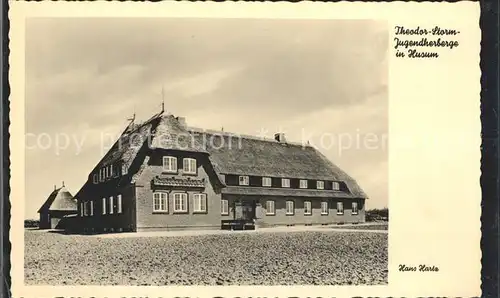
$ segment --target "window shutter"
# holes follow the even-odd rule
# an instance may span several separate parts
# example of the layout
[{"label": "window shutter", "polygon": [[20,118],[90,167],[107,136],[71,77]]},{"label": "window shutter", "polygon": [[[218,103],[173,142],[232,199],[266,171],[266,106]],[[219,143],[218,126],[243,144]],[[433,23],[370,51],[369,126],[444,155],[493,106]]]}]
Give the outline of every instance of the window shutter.
[{"label": "window shutter", "polygon": [[114,206],[113,197],[112,195],[110,198],[109,196],[109,214],[113,214],[114,210]]},{"label": "window shutter", "polygon": [[221,213],[222,215],[226,215],[229,213],[228,206],[229,208],[228,200],[221,200]]},{"label": "window shutter", "polygon": [[177,158],[172,158],[171,161],[172,165],[171,166],[173,171],[177,171]]},{"label": "window shutter", "polygon": [[122,213],[122,196],[121,194],[117,196],[117,213]]}]

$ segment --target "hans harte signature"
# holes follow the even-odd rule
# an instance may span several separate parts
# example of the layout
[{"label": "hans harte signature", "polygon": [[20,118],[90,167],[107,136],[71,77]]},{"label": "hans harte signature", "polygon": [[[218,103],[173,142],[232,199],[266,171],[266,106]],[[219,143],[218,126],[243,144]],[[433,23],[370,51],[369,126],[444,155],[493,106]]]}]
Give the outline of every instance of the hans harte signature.
[{"label": "hans harte signature", "polygon": [[438,272],[439,270],[440,269],[436,266],[431,266],[423,264],[416,266],[411,266],[403,264],[400,264],[399,267],[399,271],[402,272],[418,272],[416,271],[423,272]]},{"label": "hans harte signature", "polygon": [[442,28],[438,26],[431,28],[423,28],[419,27],[411,28],[407,28],[403,26],[395,26],[395,36],[394,40],[396,52],[396,57],[401,58],[437,58],[441,55],[438,52],[444,49],[451,50],[458,47],[459,43],[457,39],[460,34],[459,30],[448,28]]}]

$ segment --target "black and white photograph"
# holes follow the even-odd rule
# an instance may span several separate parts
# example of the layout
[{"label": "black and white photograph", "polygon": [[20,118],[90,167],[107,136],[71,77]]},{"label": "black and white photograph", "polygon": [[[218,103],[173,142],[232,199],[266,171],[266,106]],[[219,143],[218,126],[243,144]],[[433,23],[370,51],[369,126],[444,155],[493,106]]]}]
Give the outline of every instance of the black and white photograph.
[{"label": "black and white photograph", "polygon": [[148,18],[33,18],[26,21],[26,181],[24,274],[26,285],[384,285],[388,282],[388,49],[388,27],[386,21],[368,20]]},{"label": "black and white photograph", "polygon": [[481,79],[481,49],[480,6],[474,2],[441,3],[379,2],[189,2],[183,1],[129,2],[11,1],[9,9],[9,179],[10,229],[7,241],[10,246],[11,297],[38,298],[240,298],[481,297],[482,251],[482,172]]}]

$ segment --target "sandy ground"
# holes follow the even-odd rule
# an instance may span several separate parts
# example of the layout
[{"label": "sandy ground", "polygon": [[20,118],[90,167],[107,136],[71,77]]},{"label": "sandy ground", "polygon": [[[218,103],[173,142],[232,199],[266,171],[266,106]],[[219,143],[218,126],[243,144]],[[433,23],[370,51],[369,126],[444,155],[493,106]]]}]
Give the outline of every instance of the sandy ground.
[{"label": "sandy ground", "polygon": [[[387,284],[388,253],[387,249],[388,233],[381,231],[353,231],[322,226],[318,227],[297,227],[260,229],[256,231],[201,231],[151,232],[134,237],[123,234],[92,236],[64,235],[56,233],[26,230],[25,235],[25,283],[29,285],[243,285],[295,285],[299,284],[338,285]],[[175,235],[184,237],[171,237]]]},{"label": "sandy ground", "polygon": [[237,231],[215,230],[204,230],[166,231],[139,232],[135,233],[114,233],[90,235],[90,237],[107,238],[127,238],[150,237],[169,237],[192,236],[217,235],[242,234],[247,233],[253,234],[258,233],[278,233],[301,232],[311,231],[322,232],[333,232],[332,229],[339,229],[340,232],[357,232],[380,233],[387,233],[387,230],[379,229],[373,229],[371,224],[360,224],[356,225],[330,226],[299,226],[285,227],[287,226],[279,227],[261,228],[254,230]]}]

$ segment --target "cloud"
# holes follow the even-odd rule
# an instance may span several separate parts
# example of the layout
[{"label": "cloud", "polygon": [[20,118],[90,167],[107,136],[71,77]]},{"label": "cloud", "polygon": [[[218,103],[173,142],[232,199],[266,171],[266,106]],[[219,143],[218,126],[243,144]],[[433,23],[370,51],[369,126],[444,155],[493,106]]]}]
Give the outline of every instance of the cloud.
[{"label": "cloud", "polygon": [[[320,20],[125,18],[29,18],[26,25],[26,131],[38,135],[45,133],[53,137],[63,134],[85,139],[79,155],[75,157],[75,146],[57,155],[54,150],[27,150],[28,212],[32,216],[57,181],[64,179],[75,194],[101,156],[101,134],[119,134],[134,112],[139,120],[148,118],[160,110],[163,86],[166,111],[187,117],[188,125],[252,134],[265,127],[271,136],[276,130],[286,129],[290,139],[300,140],[302,128],[317,134],[311,141],[317,142],[321,133],[382,134],[387,132],[387,23],[371,20]],[[365,173],[382,171],[388,153],[381,150],[347,150],[340,154],[332,148],[324,153],[355,177],[383,202],[387,197],[382,178],[374,179]]]},{"label": "cloud", "polygon": [[174,92],[184,97],[190,97],[199,96],[212,93],[220,87],[220,83],[226,78],[233,75],[239,71],[239,68],[234,67],[232,68],[211,70],[197,75],[185,77],[176,80],[165,85],[164,91],[169,92]]}]

